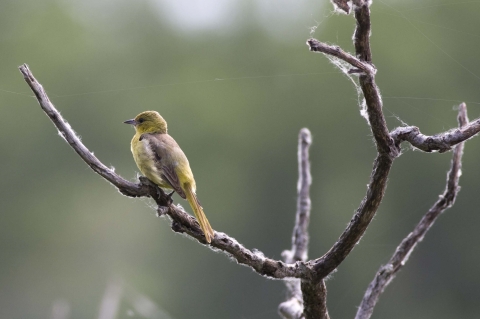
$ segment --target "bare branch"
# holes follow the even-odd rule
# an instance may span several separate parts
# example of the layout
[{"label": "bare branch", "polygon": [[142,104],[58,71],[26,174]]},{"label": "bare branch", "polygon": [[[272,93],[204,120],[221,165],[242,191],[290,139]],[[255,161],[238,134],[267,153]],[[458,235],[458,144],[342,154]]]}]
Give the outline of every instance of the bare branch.
[{"label": "bare branch", "polygon": [[[436,219],[441,213],[453,205],[457,194],[460,189],[458,184],[461,173],[461,160],[463,152],[464,143],[463,142],[454,147],[450,170],[447,175],[447,182],[445,191],[438,200],[423,217],[414,229],[401,243],[397,248],[394,254],[386,265],[380,267],[373,280],[368,287],[355,318],[358,319],[368,319],[372,314],[375,306],[381,294],[389,283],[393,280],[397,272],[404,266],[417,244],[421,241]],[[465,102],[459,105],[459,113],[458,117],[459,127],[463,128],[468,122],[466,107]]]},{"label": "bare branch", "polygon": [[303,128],[299,134],[298,154],[299,176],[297,187],[297,206],[296,219],[292,239],[292,249],[289,251],[284,251],[282,255],[287,263],[293,263],[297,261],[306,261],[308,253],[308,244],[309,240],[308,231],[310,216],[311,203],[309,191],[310,193],[311,178],[309,158],[309,148],[311,144],[311,133],[307,128]]},{"label": "bare branch", "polygon": [[[385,193],[387,178],[393,161],[400,153],[400,149],[396,147],[393,140],[390,136],[382,110],[382,102],[378,88],[374,81],[374,73],[365,73],[360,75],[359,80],[365,100],[366,110],[370,126],[377,145],[378,154],[375,160],[366,195],[346,229],[331,249],[323,256],[312,262],[314,269],[317,273],[317,278],[322,279],[334,270],[344,260],[361,238],[374,216]],[[371,65],[370,36],[370,13],[368,1],[357,0],[353,2],[356,21],[356,28],[354,36],[356,55],[362,65]]]},{"label": "bare branch", "polygon": [[326,44],[319,41],[313,38],[307,39],[307,45],[309,46],[309,50],[313,52],[319,52],[333,56],[344,61],[348,63],[357,69],[361,70],[367,74],[372,75],[376,73],[376,69],[371,65],[363,62],[352,55],[344,51],[339,47]]},{"label": "bare branch", "polygon": [[[356,29],[354,35],[355,57],[347,53],[335,46],[330,46],[311,38],[307,42],[310,47],[310,50],[323,52],[332,55],[345,61],[365,72],[360,74],[359,81],[364,97],[367,115],[370,126],[377,145],[377,149],[380,154],[387,154],[393,158],[399,156],[399,150],[394,144],[386,124],[382,109],[383,106],[379,90],[374,81],[375,69],[372,63],[372,56],[370,46],[370,18],[369,1],[353,0],[356,23]],[[351,70],[351,73],[357,73],[357,70]]]},{"label": "bare branch", "polygon": [[[320,52],[334,56],[356,67],[348,72],[350,73],[360,73],[360,84],[365,100],[369,123],[376,141],[379,153],[388,154],[393,157],[398,157],[397,149],[393,147],[393,142],[390,136],[382,110],[382,102],[379,90],[375,83],[374,78],[376,70],[372,63],[372,56],[370,46],[370,11],[369,9],[370,1],[353,0],[356,23],[356,29],[354,34],[355,56],[345,52],[339,46],[331,46],[314,39],[306,40],[311,51]],[[343,3],[343,1],[333,1],[338,5]]]},{"label": "bare branch", "polygon": [[[378,154],[375,160],[366,195],[346,229],[330,250],[322,257],[310,262],[316,272],[316,280],[321,280],[334,270],[347,256],[363,235],[374,216],[384,195],[387,179],[393,160],[402,153],[399,145],[402,141],[407,140],[417,147],[430,151],[436,149],[442,151],[449,150],[452,146],[473,136],[480,131],[480,119],[469,124],[463,128],[448,132],[438,136],[430,137],[420,135],[417,128],[400,128],[390,134],[382,111],[383,105],[380,92],[374,80],[375,73],[369,70],[376,70],[372,63],[372,55],[370,45],[370,32],[371,24],[369,7],[372,1],[366,0],[352,0],[356,23],[356,29],[354,35],[355,57],[334,46],[330,46],[313,39],[307,41],[311,51],[318,51],[338,58],[353,65],[356,69],[351,69],[348,73],[359,73],[359,82],[364,98],[363,106],[366,112],[369,124],[376,143]],[[313,284],[302,281],[302,289],[304,300],[306,305],[306,294],[313,289],[303,290],[303,284]],[[450,206],[453,201],[446,204]],[[338,5],[337,1],[332,2]],[[445,197],[443,200],[448,201]]]},{"label": "bare branch", "polygon": [[[171,204],[169,199],[161,189],[150,183],[145,179],[141,179],[141,183],[136,184],[125,180],[103,164],[86,148],[67,122],[63,118],[50,101],[41,84],[36,80],[26,64],[19,67],[25,80],[34,93],[41,107],[57,128],[59,132],[83,160],[98,174],[118,188],[120,192],[127,196],[134,197],[150,197],[155,200],[159,208],[159,215],[166,213],[172,218],[172,229],[177,232],[182,232],[196,239],[202,244],[206,244],[204,236],[195,218],[191,216],[178,206]],[[261,275],[276,279],[289,278],[300,278],[307,279],[311,278],[311,270],[302,262],[290,264],[264,257],[261,252],[253,252],[239,243],[233,238],[221,232],[217,232],[210,246],[218,249],[232,257],[240,264],[250,267]]]},{"label": "bare branch", "polygon": [[438,151],[441,153],[451,150],[453,146],[474,136],[480,132],[480,118],[479,118],[459,128],[450,130],[446,132],[430,136],[422,134],[418,128],[413,126],[396,128],[391,134],[392,138],[394,139],[397,146],[404,141],[408,141],[413,146],[423,151],[427,152]]},{"label": "bare branch", "polygon": [[[308,233],[308,228],[310,217],[311,202],[309,193],[311,182],[311,178],[309,158],[309,148],[311,144],[311,132],[306,128],[300,129],[298,144],[298,163],[299,177],[297,187],[297,203],[296,220],[293,232],[292,241],[292,249],[282,252],[282,257],[286,263],[291,264],[297,261],[307,261],[309,236]],[[285,281],[287,288],[287,300],[279,305],[279,312],[285,319],[300,319],[303,313],[303,300],[299,279],[293,280]]]},{"label": "bare branch", "polygon": [[357,0],[353,1],[354,7],[354,11],[356,23],[356,27],[353,38],[356,52],[356,56],[359,60],[364,61],[370,63],[372,62],[372,56],[370,46],[370,31],[371,27],[370,16],[370,11],[369,9],[370,1]]},{"label": "bare branch", "polygon": [[[378,87],[375,83],[373,74],[361,74],[359,77],[359,82],[364,96],[368,120],[377,145],[377,149],[380,154],[387,154],[393,158],[399,155],[398,149],[394,147],[393,141],[389,134],[389,131],[382,111],[383,105]],[[370,29],[371,27],[369,6],[371,1],[354,0],[354,11],[356,22],[356,29],[354,35],[355,55],[361,61],[368,64],[372,64],[372,55],[370,47]]]},{"label": "bare branch", "polygon": [[145,190],[142,185],[133,183],[126,180],[114,173],[114,171],[103,164],[85,147],[67,122],[62,117],[50,101],[41,84],[36,80],[26,64],[19,67],[20,72],[23,74],[25,80],[34,93],[41,107],[57,128],[60,134],[86,163],[98,174],[114,185],[124,194],[132,197],[145,196]]}]

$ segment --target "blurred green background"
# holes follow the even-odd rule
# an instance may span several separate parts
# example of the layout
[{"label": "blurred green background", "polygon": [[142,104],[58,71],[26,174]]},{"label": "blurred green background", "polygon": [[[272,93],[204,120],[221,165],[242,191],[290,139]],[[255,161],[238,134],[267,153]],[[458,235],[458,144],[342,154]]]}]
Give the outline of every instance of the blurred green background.
[{"label": "blurred green background", "polygon": [[[296,160],[297,134],[302,127],[309,127],[313,136],[311,158],[313,178],[310,257],[317,257],[326,252],[342,232],[365,193],[376,150],[368,127],[360,114],[354,85],[322,55],[310,53],[304,43],[310,35],[352,51],[351,39],[355,23],[351,16],[334,14],[328,1],[215,0],[193,1],[180,0],[148,1],[1,0],[0,5],[0,197],[0,318],[111,318],[101,308],[110,301],[119,303],[116,318],[278,318],[277,307],[286,294],[283,282],[264,279],[246,268],[169,230],[169,221],[155,217],[152,200],[126,198],[88,168],[57,133],[49,119],[43,114],[16,67],[26,62],[50,95],[51,100],[98,158],[126,178],[134,181],[138,172],[128,147],[134,130],[121,123],[144,110],[157,110],[167,119],[171,133],[188,156],[197,181],[199,197],[215,230],[226,232],[250,248],[256,248],[275,259],[289,247],[296,203],[297,164]],[[454,105],[466,100],[471,120],[479,115],[480,50],[480,2],[384,0],[372,4],[372,51],[390,129],[405,123],[419,126],[424,134],[433,134],[457,126]],[[480,318],[479,238],[480,172],[477,168],[480,141],[477,137],[466,144],[461,191],[455,206],[439,219],[379,302],[372,318]],[[451,154],[427,154],[408,149],[394,164],[385,199],[364,238],[327,283],[331,318],[352,318],[367,286],[381,265],[443,191]]]}]

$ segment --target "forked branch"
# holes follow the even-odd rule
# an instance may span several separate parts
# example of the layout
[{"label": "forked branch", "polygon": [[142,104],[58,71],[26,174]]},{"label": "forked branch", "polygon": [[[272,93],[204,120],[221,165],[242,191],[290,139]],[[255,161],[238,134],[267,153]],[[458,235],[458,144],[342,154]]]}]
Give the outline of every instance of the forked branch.
[{"label": "forked branch", "polygon": [[[355,57],[334,46],[330,46],[315,39],[309,39],[307,43],[312,51],[322,52],[342,60],[363,71],[359,73],[359,82],[364,98],[363,102],[370,127],[376,143],[378,154],[375,160],[366,195],[347,227],[338,240],[325,255],[311,262],[316,273],[318,279],[323,279],[341,264],[365,232],[374,216],[385,193],[387,179],[393,160],[401,154],[400,142],[407,141],[419,149],[429,152],[435,150],[442,152],[449,150],[455,145],[477,134],[480,130],[480,118],[461,128],[436,135],[431,137],[420,134],[419,129],[412,127],[398,128],[390,134],[382,110],[383,105],[379,90],[375,82],[375,72],[369,71],[369,66],[374,70],[370,45],[370,31],[371,27],[369,6],[372,1],[362,0],[352,0],[356,23],[356,29],[354,35]],[[344,3],[341,1],[333,1],[338,5]]]},{"label": "forked branch", "polygon": [[[312,262],[315,271],[318,279],[323,279],[338,267],[348,255],[363,235],[377,211],[385,192],[388,175],[394,159],[400,154],[399,148],[396,147],[393,140],[390,136],[382,110],[382,102],[378,88],[375,83],[374,78],[375,72],[367,72],[360,74],[359,81],[364,97],[364,102],[371,130],[376,142],[378,154],[375,160],[366,195],[347,227],[338,240],[326,254]],[[357,24],[354,36],[355,55],[365,70],[367,65],[372,67],[369,39],[370,35],[370,10],[367,2],[361,1],[354,1],[354,11]],[[310,38],[308,44],[318,46],[319,41]],[[321,51],[327,54],[333,54],[328,51]],[[339,57],[335,52],[334,56]],[[350,58],[344,61],[349,62]]]},{"label": "forked branch", "polygon": [[[453,205],[459,190],[459,179],[461,174],[462,158],[464,143],[462,142],[455,146],[453,153],[450,170],[447,174],[447,179],[446,188],[444,192],[437,201],[423,217],[414,229],[400,244],[387,264],[380,267],[373,280],[368,287],[357,313],[355,319],[367,319],[371,317],[375,306],[381,294],[389,283],[393,280],[396,274],[405,264],[416,246],[423,238],[440,214]],[[459,107],[458,121],[460,129],[466,126],[468,122],[467,112],[465,103],[461,103]]]}]

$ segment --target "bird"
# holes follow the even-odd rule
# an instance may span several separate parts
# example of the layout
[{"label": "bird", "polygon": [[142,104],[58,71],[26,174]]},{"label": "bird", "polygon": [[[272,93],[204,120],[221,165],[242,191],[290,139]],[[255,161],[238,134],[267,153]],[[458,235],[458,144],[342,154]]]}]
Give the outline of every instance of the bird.
[{"label": "bird", "polygon": [[133,119],[124,121],[125,124],[129,124],[134,126],[136,132],[131,141],[131,149],[135,162],[142,174],[155,184],[162,188],[171,189],[184,199],[188,201],[196,217],[208,243],[214,238],[215,234],[205,214],[196,194],[196,183],[187,158],[183,151],[174,139],[168,134],[167,123],[161,115],[155,111],[146,111],[139,114]]}]

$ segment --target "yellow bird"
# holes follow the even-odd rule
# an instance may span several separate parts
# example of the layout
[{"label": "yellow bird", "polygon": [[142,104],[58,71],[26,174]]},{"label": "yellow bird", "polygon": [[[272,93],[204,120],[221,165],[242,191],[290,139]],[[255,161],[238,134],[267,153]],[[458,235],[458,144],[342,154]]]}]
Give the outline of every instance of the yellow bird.
[{"label": "yellow bird", "polygon": [[134,125],[136,133],[131,142],[131,149],[135,161],[142,174],[161,188],[172,189],[184,199],[188,201],[205,235],[206,240],[209,244],[214,237],[214,231],[210,225],[204,213],[196,194],[196,184],[187,158],[184,153],[176,142],[167,132],[167,123],[159,113],[155,111],[145,111],[136,116],[135,119],[128,120],[123,123]]}]

